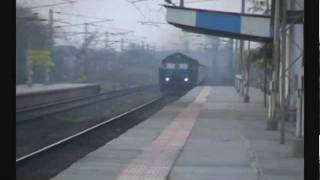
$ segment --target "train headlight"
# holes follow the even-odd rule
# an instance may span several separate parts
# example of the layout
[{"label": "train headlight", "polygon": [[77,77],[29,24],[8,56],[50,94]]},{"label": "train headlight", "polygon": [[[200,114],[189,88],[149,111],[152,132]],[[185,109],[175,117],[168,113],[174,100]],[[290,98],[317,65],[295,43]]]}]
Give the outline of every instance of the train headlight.
[{"label": "train headlight", "polygon": [[165,79],[166,82],[170,81],[170,79],[171,78],[167,77]]},{"label": "train headlight", "polygon": [[187,82],[190,80],[186,77],[185,79],[184,77],[184,81]]}]

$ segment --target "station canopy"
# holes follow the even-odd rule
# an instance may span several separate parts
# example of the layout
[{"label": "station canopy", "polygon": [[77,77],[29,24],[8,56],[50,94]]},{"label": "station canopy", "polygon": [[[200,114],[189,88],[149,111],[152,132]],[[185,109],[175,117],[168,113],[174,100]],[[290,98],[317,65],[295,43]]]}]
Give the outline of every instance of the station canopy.
[{"label": "station canopy", "polygon": [[261,42],[268,42],[272,41],[271,17],[269,16],[226,12],[197,9],[181,7],[164,5],[167,10],[166,19],[168,23],[180,28],[185,31],[190,32],[230,38],[246,40]]}]

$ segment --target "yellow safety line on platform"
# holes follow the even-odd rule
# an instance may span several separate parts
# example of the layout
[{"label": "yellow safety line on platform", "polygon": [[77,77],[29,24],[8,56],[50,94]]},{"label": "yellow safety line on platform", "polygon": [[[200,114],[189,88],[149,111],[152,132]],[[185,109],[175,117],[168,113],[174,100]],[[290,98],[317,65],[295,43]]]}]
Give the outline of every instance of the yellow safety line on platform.
[{"label": "yellow safety line on platform", "polygon": [[186,108],[182,110],[166,129],[164,129],[160,135],[145,149],[143,151],[137,158],[130,162],[128,166],[124,169],[117,179],[120,180],[139,180],[143,179],[152,180],[165,180],[169,174],[171,169],[173,166],[175,161],[178,157],[180,152],[185,144],[187,139],[190,134],[200,112],[202,105],[207,102],[207,98],[210,92],[211,87],[204,87],[200,93],[194,101]]}]

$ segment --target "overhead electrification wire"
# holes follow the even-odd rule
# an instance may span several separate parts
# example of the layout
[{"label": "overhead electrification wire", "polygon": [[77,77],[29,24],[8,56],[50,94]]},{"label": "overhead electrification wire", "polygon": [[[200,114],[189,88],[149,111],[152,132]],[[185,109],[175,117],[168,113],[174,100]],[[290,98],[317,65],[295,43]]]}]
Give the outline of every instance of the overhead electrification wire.
[{"label": "overhead electrification wire", "polygon": [[113,19],[109,19],[97,17],[90,16],[78,14],[69,13],[57,11],[55,13],[57,14],[70,16],[79,17],[86,18],[95,19],[104,20],[113,21]]},{"label": "overhead electrification wire", "polygon": [[41,8],[52,7],[62,5],[75,3],[78,1],[70,1],[66,2],[60,3],[49,4],[36,6],[31,7],[27,7],[25,8],[32,9],[36,9]]},{"label": "overhead electrification wire", "polygon": [[56,26],[56,28],[66,27],[75,26],[80,26],[85,24],[89,24],[100,23],[108,21],[109,20],[103,20],[99,21],[96,21],[86,22],[78,24],[73,24],[61,26]]},{"label": "overhead electrification wire", "polygon": [[73,25],[71,23],[63,20],[57,19],[52,20],[55,22],[62,23],[70,25]]},{"label": "overhead electrification wire", "polygon": [[101,34],[101,35],[105,33],[94,32],[96,33],[92,32],[81,32],[73,31],[75,32],[69,31],[62,31],[60,32],[56,32],[54,33],[68,34],[72,35],[87,34],[85,33],[90,34]]},{"label": "overhead electrification wire", "polygon": [[217,1],[215,0],[200,0],[202,1],[198,0],[200,1],[186,1],[183,3],[198,3],[210,1]]},{"label": "overhead electrification wire", "polygon": [[126,29],[114,27],[107,27],[102,25],[92,24],[93,26],[105,28],[109,30],[111,29],[123,31],[127,32],[130,31],[133,33],[136,31],[132,30]]},{"label": "overhead electrification wire", "polygon": [[46,21],[48,20],[44,18],[32,17],[21,17],[17,16],[16,19],[16,20],[31,21]]},{"label": "overhead electrification wire", "polygon": [[150,21],[142,12],[134,3],[129,1],[130,0],[124,0],[133,6],[140,14],[143,18],[149,21]]},{"label": "overhead electrification wire", "polygon": [[[133,6],[140,14],[143,18],[149,22],[152,22],[150,19],[145,16],[142,12],[134,3],[129,1],[130,0],[124,0]],[[157,24],[156,24],[152,23],[154,24],[150,23],[146,25],[151,25],[156,27],[160,30],[164,30]]]}]

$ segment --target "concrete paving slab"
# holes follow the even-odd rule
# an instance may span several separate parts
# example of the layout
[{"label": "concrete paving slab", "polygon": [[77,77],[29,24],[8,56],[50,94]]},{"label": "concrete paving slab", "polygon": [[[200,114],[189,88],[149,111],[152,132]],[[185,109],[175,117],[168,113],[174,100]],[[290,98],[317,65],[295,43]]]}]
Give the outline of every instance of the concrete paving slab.
[{"label": "concrete paving slab", "polygon": [[[201,109],[206,110],[229,110],[236,111],[249,112],[247,113],[254,112],[266,112],[266,109],[262,108],[257,108],[257,104],[248,104],[244,105],[243,103],[234,103],[216,102],[209,102]],[[261,104],[260,106],[262,106]]]},{"label": "concrete paving slab", "polygon": [[272,175],[279,175],[284,176],[288,175],[292,176],[301,177],[303,173],[303,162],[301,165],[301,160],[297,158],[296,159],[282,158],[283,159],[279,159],[279,161],[275,161],[272,159],[267,160],[263,160],[263,164],[261,164],[262,170],[263,168],[263,173],[267,175],[269,174]]},{"label": "concrete paving slab", "polygon": [[118,138],[114,140],[107,144],[107,145],[110,149],[127,150],[140,150],[144,147],[148,145],[153,139],[155,138],[150,136],[146,137],[135,137],[123,136],[120,138]]},{"label": "concrete paving slab", "polygon": [[250,168],[240,167],[226,167],[204,166],[178,166],[173,169],[173,170],[170,176],[170,180],[223,180],[256,180],[255,176],[255,172]]},{"label": "concrete paving slab", "polygon": [[108,164],[111,162],[114,164],[127,164],[129,161],[130,160],[134,158],[141,153],[141,150],[133,150],[113,149],[105,148],[101,148],[96,151],[87,155],[86,158],[79,160],[80,164],[83,164],[87,166],[87,164],[91,163],[104,164]]},{"label": "concrete paving slab", "polygon": [[100,180],[115,179],[125,165],[113,164],[107,163],[103,164],[95,162],[95,164],[89,163],[85,164],[88,166],[84,167],[74,167],[66,169],[63,174],[60,174],[53,178],[55,180]]},{"label": "concrete paving slab", "polygon": [[[186,147],[176,162],[176,166],[232,166],[230,167],[239,166],[250,167],[250,159],[249,154],[245,148],[245,146],[239,143],[230,142],[228,143],[223,142],[219,143],[206,144],[199,143],[197,148],[196,145],[192,145],[196,148],[190,150],[191,148],[190,146],[187,151]],[[194,142],[189,142],[194,144]]]},{"label": "concrete paving slab", "polygon": [[[238,96],[234,88],[230,87],[213,87],[209,96],[208,101],[203,107],[189,137],[170,174],[170,180],[201,179],[226,179],[230,180],[235,179],[256,179],[260,178],[265,180],[282,179],[302,179],[303,175],[303,158],[294,158],[290,156],[290,148],[289,143],[291,138],[287,136],[288,144],[280,146],[279,141],[279,132],[275,131],[266,131],[266,110],[263,105],[263,94],[255,89],[250,89],[251,95],[251,99],[250,103],[243,103],[243,98]],[[232,170],[237,169],[238,174]]]},{"label": "concrete paving slab", "polygon": [[[86,156],[57,176],[54,180],[71,179],[122,179],[129,178],[130,173],[145,173],[148,180],[164,177],[173,157],[177,158],[169,176],[169,180],[255,180],[259,178],[266,180],[303,180],[303,158],[293,158],[290,154],[290,141],[292,137],[287,137],[288,142],[284,145],[279,145],[279,131],[265,131],[265,123],[266,111],[263,106],[263,94],[258,90],[250,88],[250,103],[243,103],[243,98],[238,95],[233,87],[212,87],[206,103],[202,107],[189,136],[183,131],[175,134],[175,129],[180,130],[191,125],[186,121],[188,117],[181,116],[178,123],[173,123],[173,128],[168,128],[173,119],[196,98],[202,88],[196,87],[176,102],[166,107],[145,121],[137,125],[118,138]],[[166,130],[171,130],[155,144],[151,143]],[[183,144],[183,151],[169,151],[173,148]],[[162,151],[156,149],[165,146],[170,147]],[[178,143],[188,136],[185,144]],[[128,173],[118,177],[124,170]],[[130,176],[131,179],[138,178],[138,176]]]},{"label": "concrete paving slab", "polygon": [[264,120],[266,119],[266,115],[259,112],[253,112],[249,113],[242,111],[223,110],[217,110],[203,109],[201,115],[202,117],[207,118],[213,118],[223,120]]},{"label": "concrete paving slab", "polygon": [[[213,119],[203,118],[202,113],[200,113],[199,118],[201,118],[201,123],[196,123],[193,129],[190,137],[189,140],[192,141],[196,139],[211,139],[212,142],[222,142],[237,141],[241,141],[241,137],[238,135],[242,133],[241,132],[239,126],[239,120],[225,120]],[[232,131],[228,130],[232,127]]]},{"label": "concrete paving slab", "polygon": [[179,113],[174,119],[148,147],[133,161],[125,168],[117,179],[155,179],[153,178],[162,179],[166,179],[177,156],[182,149],[185,142],[190,133],[193,126],[196,121],[202,105],[206,102],[206,98],[210,91],[210,88],[203,88],[203,89],[194,101]]},{"label": "concrete paving slab", "polygon": [[166,120],[160,120],[160,117],[158,121],[157,119],[150,120],[150,122],[137,125],[137,127],[144,129],[148,129],[159,132],[167,125],[170,120],[171,122],[173,118],[168,118],[168,120],[164,121]]},{"label": "concrete paving slab", "polygon": [[[179,101],[174,103],[168,107],[163,108],[161,111],[152,116],[147,120],[135,126],[119,137],[113,140],[104,146],[90,153],[86,156],[73,164],[68,168],[52,179],[57,180],[89,180],[116,179],[123,169],[127,167],[130,162],[140,155],[143,150],[147,150],[147,146],[151,144],[156,137],[164,130],[177,115],[180,111],[195,99],[201,88],[194,88],[196,89],[187,95],[179,99]],[[158,163],[159,166],[166,165],[166,161],[162,158],[164,160],[155,162],[153,163]]]},{"label": "concrete paving slab", "polygon": [[164,121],[166,122],[171,120],[183,109],[178,109],[173,111],[173,110],[170,111],[166,109],[164,109],[154,115],[148,119],[148,122],[144,123],[140,123],[142,124],[146,124],[150,122],[152,123],[154,123],[150,121]]}]

